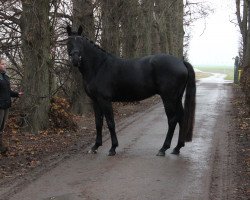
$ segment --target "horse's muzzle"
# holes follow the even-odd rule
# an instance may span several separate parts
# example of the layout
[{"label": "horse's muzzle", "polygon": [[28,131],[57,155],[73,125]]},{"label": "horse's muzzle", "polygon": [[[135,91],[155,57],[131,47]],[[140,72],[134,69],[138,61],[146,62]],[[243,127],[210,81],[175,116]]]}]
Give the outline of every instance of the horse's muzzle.
[{"label": "horse's muzzle", "polygon": [[71,59],[71,63],[72,63],[74,67],[79,67],[81,59],[79,56],[73,56]]}]

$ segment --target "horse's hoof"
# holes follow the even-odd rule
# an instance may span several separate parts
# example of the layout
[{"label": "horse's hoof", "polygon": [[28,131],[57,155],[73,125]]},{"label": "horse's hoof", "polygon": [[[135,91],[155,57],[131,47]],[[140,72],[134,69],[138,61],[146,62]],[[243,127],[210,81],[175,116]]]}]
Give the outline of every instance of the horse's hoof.
[{"label": "horse's hoof", "polygon": [[180,154],[180,151],[175,149],[174,149],[171,154],[178,155]]},{"label": "horse's hoof", "polygon": [[92,149],[87,152],[90,154],[97,154],[97,150],[94,150]]},{"label": "horse's hoof", "polygon": [[109,151],[109,152],[108,156],[112,156],[116,155],[116,152],[114,151]]},{"label": "horse's hoof", "polygon": [[165,152],[159,151],[156,156],[165,156]]}]

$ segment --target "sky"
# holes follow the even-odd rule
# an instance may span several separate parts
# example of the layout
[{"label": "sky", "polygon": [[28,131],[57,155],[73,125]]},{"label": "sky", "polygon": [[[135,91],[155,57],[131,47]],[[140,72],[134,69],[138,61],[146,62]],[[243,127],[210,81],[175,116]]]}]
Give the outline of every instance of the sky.
[{"label": "sky", "polygon": [[232,20],[235,22],[235,0],[201,0],[198,2],[210,2],[210,7],[215,10],[204,20],[200,20],[195,22],[192,28],[191,35],[192,37],[190,43],[188,55],[189,61],[195,66],[234,66],[234,58],[238,53],[239,39],[240,37],[238,27],[234,24],[229,21]]}]

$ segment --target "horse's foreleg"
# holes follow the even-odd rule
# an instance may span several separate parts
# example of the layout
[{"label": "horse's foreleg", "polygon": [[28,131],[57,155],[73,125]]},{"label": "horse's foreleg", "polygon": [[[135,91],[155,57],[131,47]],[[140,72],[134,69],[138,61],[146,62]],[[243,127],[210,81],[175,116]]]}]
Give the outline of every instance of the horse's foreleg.
[{"label": "horse's foreleg", "polygon": [[115,155],[116,153],[116,151],[115,150],[118,145],[118,142],[115,130],[115,124],[113,112],[112,103],[108,101],[102,101],[101,105],[100,103],[104,116],[105,114],[106,121],[110,132],[112,144],[111,148],[108,155],[111,156]]},{"label": "horse's foreleg", "polygon": [[118,148],[118,142],[115,130],[115,124],[113,116],[105,116],[107,121],[107,123],[111,136],[112,145],[108,155],[111,156],[115,155],[116,153],[115,149],[116,149],[117,146]]},{"label": "horse's foreleg", "polygon": [[98,148],[100,147],[98,146],[102,146],[102,135],[103,119],[103,115],[102,111],[100,107],[97,103],[98,102],[94,102],[93,105],[95,115],[96,131],[96,141],[94,145],[91,149],[90,152],[92,153],[96,153]]}]

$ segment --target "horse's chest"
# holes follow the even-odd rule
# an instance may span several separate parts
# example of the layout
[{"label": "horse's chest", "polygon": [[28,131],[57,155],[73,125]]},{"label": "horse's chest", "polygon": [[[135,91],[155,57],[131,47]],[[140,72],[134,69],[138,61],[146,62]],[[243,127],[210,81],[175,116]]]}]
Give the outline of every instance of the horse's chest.
[{"label": "horse's chest", "polygon": [[107,89],[109,88],[105,86],[100,84],[98,86],[95,84],[88,84],[87,86],[86,84],[85,90],[88,96],[92,98],[105,97],[109,97],[110,90]]}]

